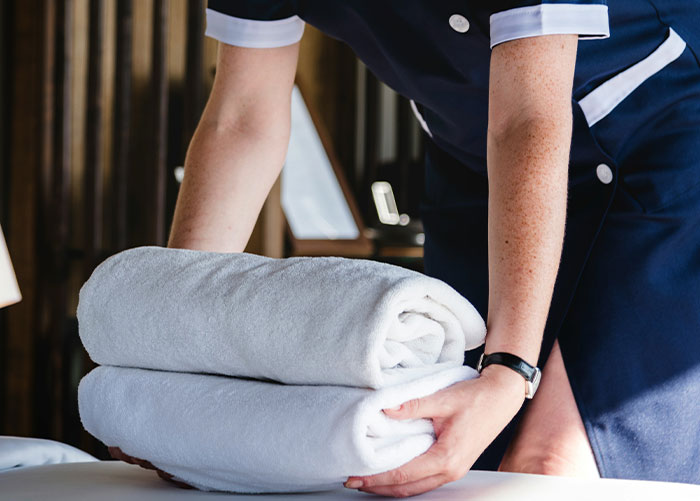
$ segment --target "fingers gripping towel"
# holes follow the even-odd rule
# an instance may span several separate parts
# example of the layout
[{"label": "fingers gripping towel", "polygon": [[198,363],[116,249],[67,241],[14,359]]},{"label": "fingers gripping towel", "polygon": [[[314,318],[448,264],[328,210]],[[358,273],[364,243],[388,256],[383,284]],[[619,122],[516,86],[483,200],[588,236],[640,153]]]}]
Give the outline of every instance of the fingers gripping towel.
[{"label": "fingers gripping towel", "polygon": [[368,475],[392,469],[425,452],[434,441],[432,422],[423,419],[400,421],[388,419],[380,410],[428,395],[459,381],[476,377],[476,372],[467,366],[448,369],[407,383],[378,390],[332,386],[293,386],[227,377],[108,367],[97,367],[81,381],[79,389],[80,416],[86,429],[109,446],[119,446],[126,454],[150,460],[157,467],[198,488],[239,492],[297,492],[336,488],[351,475]]},{"label": "fingers gripping towel", "polygon": [[227,254],[143,246],[117,254],[101,264],[81,290],[78,313],[81,341],[97,364],[173,371],[206,373],[267,379],[289,384],[318,384],[381,388],[462,364],[465,350],[482,345],[486,331],[483,320],[471,304],[445,283],[406,269],[371,261],[339,258],[304,258],[274,259],[248,254]]}]

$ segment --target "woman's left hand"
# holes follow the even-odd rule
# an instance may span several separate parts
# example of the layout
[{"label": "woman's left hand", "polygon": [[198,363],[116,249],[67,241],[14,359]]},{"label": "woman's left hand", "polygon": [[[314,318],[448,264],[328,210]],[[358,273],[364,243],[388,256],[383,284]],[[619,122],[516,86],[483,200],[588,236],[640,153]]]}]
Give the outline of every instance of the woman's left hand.
[{"label": "woman's left hand", "polygon": [[349,477],[344,485],[349,488],[356,488],[360,491],[395,497],[406,497],[423,493],[460,478],[468,471],[479,456],[515,415],[524,401],[525,389],[523,378],[507,367],[491,365],[484,369],[478,378],[458,383],[427,397],[408,401],[396,409],[384,409],[385,415],[398,420],[422,418],[432,418],[437,440],[428,451],[397,469],[375,475],[362,477]]},{"label": "woman's left hand", "polygon": [[174,484],[183,489],[193,489],[195,488],[181,481],[175,479],[174,476],[154,466],[151,462],[125,454],[119,447],[108,447],[109,454],[115,459],[123,461],[127,463],[139,466],[146,469],[153,470],[163,479]]}]

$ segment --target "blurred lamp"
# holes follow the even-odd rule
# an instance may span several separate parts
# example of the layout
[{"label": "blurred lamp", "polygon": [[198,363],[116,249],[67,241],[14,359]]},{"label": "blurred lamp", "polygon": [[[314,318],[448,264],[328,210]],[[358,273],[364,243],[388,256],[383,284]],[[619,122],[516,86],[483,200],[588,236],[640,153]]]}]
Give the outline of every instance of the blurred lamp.
[{"label": "blurred lamp", "polygon": [[0,228],[0,308],[19,302],[21,300],[21,296],[11,262],[9,254],[1,227]]}]

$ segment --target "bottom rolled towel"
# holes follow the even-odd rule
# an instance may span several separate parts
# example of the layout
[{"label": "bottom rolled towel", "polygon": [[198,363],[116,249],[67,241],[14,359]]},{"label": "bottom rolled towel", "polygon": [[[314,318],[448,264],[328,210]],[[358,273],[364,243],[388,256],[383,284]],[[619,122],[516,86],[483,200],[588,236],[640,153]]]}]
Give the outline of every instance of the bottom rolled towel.
[{"label": "bottom rolled towel", "polygon": [[378,390],[336,386],[297,386],[227,377],[111,367],[98,367],[82,379],[79,389],[80,416],[86,430],[107,445],[120,447],[124,453],[146,460],[180,480],[200,489],[247,493],[316,491],[337,488],[351,475],[371,475],[396,468],[426,451],[435,440],[432,422],[425,419],[398,421],[384,416],[382,409],[396,406],[408,400],[429,395],[457,382],[477,377],[476,371],[465,366],[450,369],[410,382]]}]

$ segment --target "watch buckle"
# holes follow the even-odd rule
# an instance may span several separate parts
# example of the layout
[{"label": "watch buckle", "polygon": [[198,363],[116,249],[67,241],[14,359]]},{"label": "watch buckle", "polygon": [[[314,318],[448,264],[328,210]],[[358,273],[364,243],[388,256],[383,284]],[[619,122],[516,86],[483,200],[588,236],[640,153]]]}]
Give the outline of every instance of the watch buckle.
[{"label": "watch buckle", "polygon": [[537,367],[535,367],[535,371],[533,375],[532,381],[526,380],[526,398],[531,399],[533,398],[538,388],[541,378],[541,370]]}]

